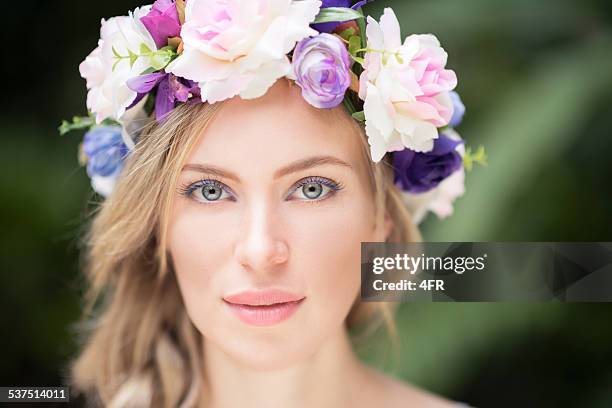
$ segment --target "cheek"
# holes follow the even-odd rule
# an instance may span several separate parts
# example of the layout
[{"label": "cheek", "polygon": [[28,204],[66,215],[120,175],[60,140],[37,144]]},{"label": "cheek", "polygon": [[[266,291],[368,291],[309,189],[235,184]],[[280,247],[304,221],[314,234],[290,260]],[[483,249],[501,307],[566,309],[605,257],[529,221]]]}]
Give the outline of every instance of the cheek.
[{"label": "cheek", "polygon": [[291,230],[300,232],[293,240],[292,251],[292,260],[296,268],[300,270],[305,279],[312,305],[317,308],[314,315],[331,325],[338,325],[344,320],[359,292],[360,282],[360,265],[361,241],[374,241],[373,230],[374,219],[366,200],[341,199],[325,208],[302,211],[299,217],[295,217]]},{"label": "cheek", "polygon": [[222,217],[206,216],[205,210],[193,205],[184,205],[175,212],[169,229],[168,244],[177,279],[186,309],[194,324],[201,332],[205,332],[205,327],[210,320],[205,317],[210,316],[213,309],[220,300],[222,293],[219,271],[223,270],[232,255],[225,243],[229,242],[228,229],[223,227],[227,224]]}]

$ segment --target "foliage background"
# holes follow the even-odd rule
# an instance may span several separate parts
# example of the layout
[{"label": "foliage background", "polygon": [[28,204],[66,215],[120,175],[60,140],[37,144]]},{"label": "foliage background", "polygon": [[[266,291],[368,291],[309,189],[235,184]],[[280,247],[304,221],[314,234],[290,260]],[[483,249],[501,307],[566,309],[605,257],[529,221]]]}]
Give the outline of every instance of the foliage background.
[{"label": "foliage background", "polygon": [[[435,32],[450,54],[449,64],[460,76],[459,90],[468,110],[460,130],[470,145],[485,144],[491,164],[486,168],[477,168],[466,177],[468,194],[457,202],[455,216],[441,222],[431,215],[422,226],[425,239],[436,241],[612,241],[611,135],[612,99],[612,3],[604,0],[460,0],[379,0],[367,6],[367,12],[378,18],[385,4],[393,7],[402,23],[403,34]],[[120,16],[140,2],[111,0],[96,3],[71,0],[56,2],[36,0],[15,4],[16,10],[3,22],[2,105],[0,112],[0,213],[2,229],[0,274],[1,338],[0,385],[61,385],[67,360],[76,353],[77,341],[72,324],[79,318],[81,285],[78,269],[77,238],[84,209],[91,197],[87,176],[75,161],[79,137],[73,134],[60,138],[55,131],[60,119],[84,112],[85,86],[77,71],[78,64],[97,43],[100,17]],[[361,352],[365,360],[420,386],[478,407],[612,407],[612,304],[439,303],[402,305],[398,318],[402,347],[400,353],[380,352],[389,349],[375,344]]]}]

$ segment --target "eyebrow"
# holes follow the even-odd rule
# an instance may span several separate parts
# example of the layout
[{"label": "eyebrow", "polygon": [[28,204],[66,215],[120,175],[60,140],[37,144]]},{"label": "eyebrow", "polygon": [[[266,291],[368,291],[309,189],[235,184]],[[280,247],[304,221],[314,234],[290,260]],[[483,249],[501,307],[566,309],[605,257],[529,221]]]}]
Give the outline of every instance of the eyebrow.
[{"label": "eyebrow", "polygon": [[[274,178],[277,179],[296,172],[324,165],[334,165],[352,168],[352,165],[336,157],[328,155],[323,155],[319,156],[314,156],[298,160],[285,166],[274,173]],[[187,164],[183,166],[182,171],[194,171],[217,176],[233,180],[234,181],[239,182],[239,177],[227,170],[212,165],[200,164],[195,163],[193,164]]]}]

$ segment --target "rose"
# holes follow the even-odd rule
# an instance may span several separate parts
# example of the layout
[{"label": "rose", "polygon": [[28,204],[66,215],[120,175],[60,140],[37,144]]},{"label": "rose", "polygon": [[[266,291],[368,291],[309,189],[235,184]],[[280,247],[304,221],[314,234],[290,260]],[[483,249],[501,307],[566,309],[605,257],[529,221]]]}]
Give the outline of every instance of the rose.
[{"label": "rose", "polygon": [[321,2],[317,0],[304,0],[300,1],[278,0],[272,2],[264,0],[228,0],[221,2],[214,0],[188,0],[186,8],[185,22],[180,32],[184,43],[184,52],[165,69],[179,77],[188,78],[199,83],[203,102],[215,103],[238,95],[245,99],[256,98],[263,95],[278,78],[285,76],[291,72],[291,64],[286,54],[293,49],[297,41],[318,33],[308,26],[318,13]]},{"label": "rose", "polygon": [[87,174],[91,178],[92,186],[96,191],[104,196],[108,196],[111,192],[114,186],[116,180],[123,166],[124,161],[129,152],[129,148],[125,145],[122,134],[122,128],[119,126],[105,126],[94,128],[85,134],[82,147],[84,154],[87,160]]},{"label": "rose", "polygon": [[395,182],[403,191],[414,193],[422,193],[430,190],[438,186],[440,182],[462,167],[462,158],[455,148],[463,142],[459,140],[454,140],[441,133],[438,138],[434,141],[434,146],[432,150],[428,152],[416,152],[410,149],[404,149],[393,154],[393,165],[395,177]]},{"label": "rose", "polygon": [[148,14],[140,19],[143,24],[147,29],[153,38],[158,48],[162,48],[168,45],[168,38],[178,36],[180,32],[181,28],[178,11],[175,2],[172,0],[156,0]]},{"label": "rose", "polygon": [[[453,202],[465,193],[465,171],[462,165],[458,169],[440,182],[435,188],[423,193],[416,193],[404,192],[402,195],[404,202],[412,213],[413,221],[418,224],[423,220],[428,211],[431,211],[441,219],[448,217],[453,213]],[[461,141],[459,134],[451,129],[444,130],[444,136],[456,141]],[[464,154],[464,146],[462,143],[457,145],[456,150],[462,158]]]},{"label": "rose", "polygon": [[294,49],[292,64],[297,83],[302,89],[302,95],[310,104],[318,108],[331,108],[341,104],[346,91],[350,85],[350,58],[344,43],[336,36],[325,33],[314,37],[301,40]]},{"label": "rose", "polygon": [[[101,123],[104,119],[109,118],[119,120],[136,97],[136,93],[127,87],[126,80],[140,74],[150,66],[147,59],[138,57],[131,61],[129,53],[138,54],[142,43],[152,50],[156,50],[155,42],[145,27],[140,21],[141,17],[148,12],[148,8],[138,8],[128,16],[121,16],[112,18],[106,21],[102,19],[101,36],[98,45],[80,65],[79,69],[81,75],[87,82],[88,93],[87,98],[87,108],[96,115],[96,123]],[[117,58],[118,55],[126,58]]]},{"label": "rose", "polygon": [[373,160],[380,161],[386,152],[401,150],[408,148],[420,152],[430,151],[433,147],[433,142],[438,136],[437,127],[446,126],[452,115],[452,102],[448,93],[457,85],[456,74],[451,70],[445,69],[447,55],[434,35],[410,35],[402,45],[399,24],[395,15],[390,8],[386,8],[379,24],[369,16],[366,31],[368,42],[368,51],[365,56],[364,71],[360,78],[360,96],[364,101],[364,112],[366,120],[366,130]]}]

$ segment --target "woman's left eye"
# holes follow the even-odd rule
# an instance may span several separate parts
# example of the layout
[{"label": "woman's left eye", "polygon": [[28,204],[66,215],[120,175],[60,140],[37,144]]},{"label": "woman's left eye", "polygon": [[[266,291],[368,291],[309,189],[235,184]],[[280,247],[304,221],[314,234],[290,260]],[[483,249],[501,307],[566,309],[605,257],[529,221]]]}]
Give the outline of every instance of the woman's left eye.
[{"label": "woman's left eye", "polygon": [[299,181],[298,183],[291,188],[288,198],[294,197],[296,199],[307,201],[319,201],[340,190],[343,187],[338,183],[326,178],[320,177],[309,177]]}]

